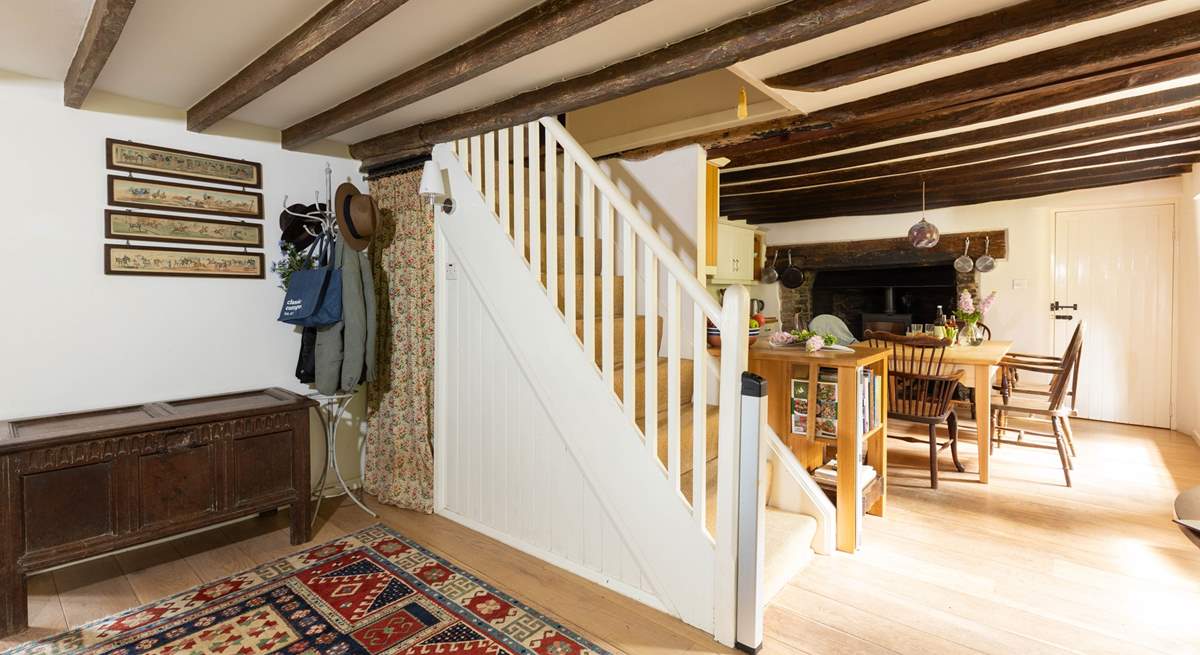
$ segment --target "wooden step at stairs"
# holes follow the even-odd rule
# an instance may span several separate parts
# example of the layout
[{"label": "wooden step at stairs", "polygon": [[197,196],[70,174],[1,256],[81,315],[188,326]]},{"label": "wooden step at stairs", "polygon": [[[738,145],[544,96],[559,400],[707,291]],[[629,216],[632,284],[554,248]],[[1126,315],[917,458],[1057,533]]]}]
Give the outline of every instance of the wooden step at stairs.
[{"label": "wooden step at stairs", "polygon": [[[625,322],[625,317],[619,316],[614,318],[614,362],[616,367],[621,367],[625,360],[624,334]],[[635,354],[634,361],[643,362],[645,358],[646,316],[636,316],[634,329],[635,335],[634,350]],[[602,365],[602,342],[597,338],[595,346],[595,361],[598,367]],[[585,320],[579,318],[576,322],[576,335],[582,339]],[[656,343],[662,344],[663,320],[660,316],[658,322]],[[602,319],[595,319],[594,324],[595,335],[601,334],[602,326]]]},{"label": "wooden step at stairs", "polygon": [[[645,416],[646,367],[644,360],[634,362],[635,396],[636,403],[634,416],[640,419]],[[688,359],[680,359],[680,401],[685,405],[690,404],[694,390],[693,361]],[[667,358],[659,357],[655,372],[657,383],[657,406],[660,410],[667,408],[668,396],[668,373]],[[614,366],[614,389],[619,399],[624,399],[624,362],[621,366]]]},{"label": "wooden step at stairs", "polygon": [[[613,276],[613,293],[614,315],[620,317],[624,299],[624,276]],[[575,313],[575,319],[584,319],[584,304],[583,300],[584,282],[584,275],[576,275],[574,283],[576,304]],[[594,278],[594,297],[593,301],[595,317],[600,319],[602,311],[603,297],[601,276],[597,274]],[[567,281],[566,276],[560,274],[558,288],[558,305],[560,309],[565,307],[566,287]]]}]

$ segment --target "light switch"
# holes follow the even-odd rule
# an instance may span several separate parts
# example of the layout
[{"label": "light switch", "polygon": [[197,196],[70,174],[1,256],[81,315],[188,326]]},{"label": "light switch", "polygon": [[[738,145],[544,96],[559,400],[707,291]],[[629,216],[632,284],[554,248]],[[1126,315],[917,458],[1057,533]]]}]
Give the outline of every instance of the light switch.
[{"label": "light switch", "polygon": [[446,280],[457,280],[457,269],[456,264],[452,262],[448,262],[446,265]]},{"label": "light switch", "polygon": [[1028,287],[1028,279],[1012,279],[1012,289],[1024,289]]}]

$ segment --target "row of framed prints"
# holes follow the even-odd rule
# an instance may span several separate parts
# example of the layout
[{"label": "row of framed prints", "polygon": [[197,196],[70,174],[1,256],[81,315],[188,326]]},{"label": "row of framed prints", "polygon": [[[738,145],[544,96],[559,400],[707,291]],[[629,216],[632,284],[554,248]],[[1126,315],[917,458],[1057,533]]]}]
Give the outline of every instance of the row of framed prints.
[{"label": "row of framed prints", "polygon": [[[264,247],[263,225],[246,221],[264,218],[263,195],[248,188],[262,188],[262,166],[258,163],[108,138],[106,142],[106,163],[110,170],[238,186],[234,189],[110,174],[107,178],[107,203],[118,208],[104,211],[105,238],[126,240],[126,244],[104,244],[105,273],[112,275],[143,275],[183,277],[265,278],[265,255],[245,249]],[[128,241],[242,248],[242,251],[167,247],[160,245],[129,245]],[[173,214],[151,213],[159,211],[220,216],[240,220],[223,220]]]}]

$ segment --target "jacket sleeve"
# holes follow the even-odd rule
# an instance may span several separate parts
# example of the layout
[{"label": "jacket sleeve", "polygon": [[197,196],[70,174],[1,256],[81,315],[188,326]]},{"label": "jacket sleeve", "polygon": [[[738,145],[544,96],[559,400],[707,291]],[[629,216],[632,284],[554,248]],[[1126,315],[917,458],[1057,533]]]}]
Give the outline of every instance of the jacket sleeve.
[{"label": "jacket sleeve", "polygon": [[373,278],[373,268],[370,260],[366,253],[361,253],[363,297],[365,302],[366,326],[365,358],[366,380],[372,383],[376,378],[376,358],[377,316],[376,299]]},{"label": "jacket sleeve", "polygon": [[357,387],[363,376],[366,347],[366,314],[361,273],[362,263],[362,254],[343,245],[342,285],[343,318],[345,322],[344,335],[344,353],[341,365],[340,389],[345,392],[351,392]]}]

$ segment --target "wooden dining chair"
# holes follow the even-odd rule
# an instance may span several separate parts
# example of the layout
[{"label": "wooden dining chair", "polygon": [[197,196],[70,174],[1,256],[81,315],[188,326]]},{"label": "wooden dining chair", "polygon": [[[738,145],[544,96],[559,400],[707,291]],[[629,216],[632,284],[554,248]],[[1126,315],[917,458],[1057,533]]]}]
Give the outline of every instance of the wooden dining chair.
[{"label": "wooden dining chair", "polygon": [[1001,379],[1009,381],[1006,389],[1002,383],[993,387],[995,391],[1011,394],[1021,394],[1035,396],[1048,396],[1050,392],[1050,384],[1034,384],[1020,381],[1020,369],[1013,364],[1031,364],[1035,366],[1052,366],[1061,364],[1069,351],[1077,350],[1071,373],[1070,385],[1065,392],[1070,412],[1061,422],[1072,458],[1077,454],[1073,439],[1073,431],[1070,419],[1077,415],[1076,400],[1084,336],[1084,322],[1080,321],[1076,326],[1062,356],[1029,354],[1025,353],[1008,353],[1000,364]]},{"label": "wooden dining chair", "polygon": [[[958,457],[958,422],[953,406],[954,393],[965,372],[961,370],[947,371],[948,366],[943,366],[944,351],[951,341],[927,336],[904,336],[883,332],[867,331],[864,336],[872,347],[890,348],[892,352],[888,372],[888,418],[928,425],[931,487],[938,488],[938,454],[949,446],[955,468],[960,472],[965,471]],[[949,438],[945,443],[938,443],[937,426],[944,423],[947,427]],[[894,438],[920,444],[923,440],[898,436]]]},{"label": "wooden dining chair", "polygon": [[1008,419],[1011,414],[1042,417],[1049,421],[1052,431],[1048,433],[1025,429],[1020,430],[1022,435],[1033,435],[1055,439],[1053,446],[1022,439],[1006,443],[1020,446],[1046,448],[1055,448],[1059,454],[1067,487],[1072,487],[1070,471],[1073,467],[1068,441],[1069,419],[1072,409],[1067,401],[1068,393],[1078,370],[1078,362],[1082,348],[1082,328],[1077,339],[1073,339],[1059,361],[1043,360],[1039,362],[1009,360],[1003,365],[1009,369],[1051,375],[1051,380],[1045,394],[1021,391],[1012,386],[1012,375],[1001,375],[1001,393],[993,397],[992,414],[993,433],[989,441],[992,446],[998,444],[1003,433],[1011,430],[1008,426]]}]

